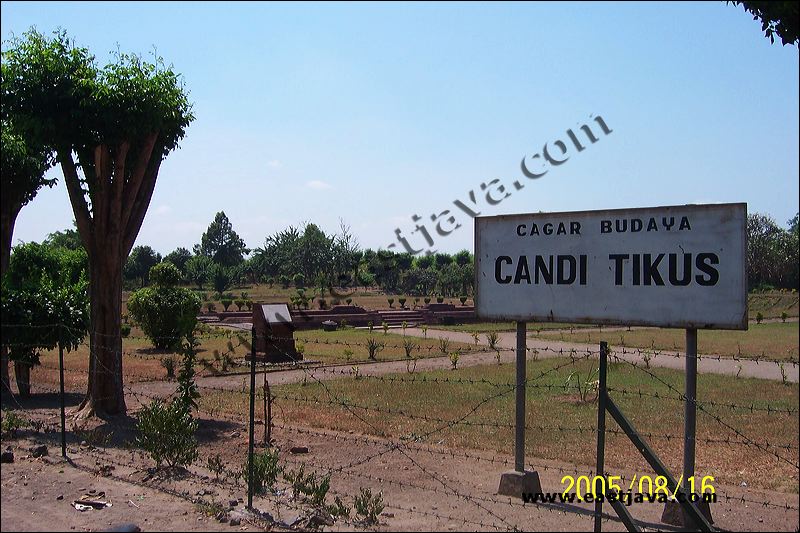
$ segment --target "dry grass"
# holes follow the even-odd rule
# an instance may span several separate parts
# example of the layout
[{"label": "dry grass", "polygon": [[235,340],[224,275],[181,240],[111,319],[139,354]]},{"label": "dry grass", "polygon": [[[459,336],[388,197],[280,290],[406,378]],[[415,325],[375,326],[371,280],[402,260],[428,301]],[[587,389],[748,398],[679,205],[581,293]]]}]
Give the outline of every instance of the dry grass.
[{"label": "dry grass", "polygon": [[[798,322],[750,324],[748,331],[702,330],[698,332],[698,353],[715,354],[727,356],[762,356],[781,360],[798,359]],[[543,332],[538,337],[584,343],[596,343],[604,339],[612,345],[663,350],[672,350],[681,351],[685,350],[685,330],[652,328],[627,331],[581,332]]]},{"label": "dry grass", "polygon": [[[423,442],[495,451],[510,456],[513,452],[514,390],[485,384],[429,383],[400,383],[363,377],[275,387],[277,416],[285,422],[386,436],[394,439],[415,438],[426,435]],[[718,483],[748,485],[793,492],[798,490],[798,469],[752,445],[708,441],[739,441],[789,445],[790,449],[769,448],[796,465],[798,453],[798,415],[734,410],[722,407],[705,408],[745,434],[739,437],[702,411],[698,413],[697,475],[713,475]],[[527,456],[573,462],[588,473],[595,458],[597,403],[580,403],[575,390],[562,387],[573,370],[586,379],[592,364],[584,361],[549,374],[535,383],[555,385],[556,389],[536,388],[528,389]],[[682,458],[683,403],[673,399],[642,398],[612,392],[612,396],[641,434],[652,433],[649,443],[673,472],[680,472]],[[706,374],[699,376],[698,389],[703,401],[798,409],[798,386],[768,381]],[[676,396],[674,392],[633,367],[621,363],[612,365],[608,384],[614,388]],[[625,435],[608,434],[606,448],[606,463],[611,471],[615,468],[635,469],[642,474],[653,474]],[[495,365],[458,370],[420,373],[414,377],[486,379],[500,384],[513,382],[514,365]],[[233,413],[246,412],[246,393],[204,391],[202,402],[206,408]],[[658,368],[652,372],[680,391],[683,387],[681,372]],[[530,378],[565,361],[552,359],[529,364]],[[464,417],[463,422],[455,425],[404,416],[396,411],[450,421]],[[485,402],[475,413],[473,407],[499,393],[498,397]],[[620,429],[608,416],[608,429]],[[343,407],[341,400],[358,407]]]}]

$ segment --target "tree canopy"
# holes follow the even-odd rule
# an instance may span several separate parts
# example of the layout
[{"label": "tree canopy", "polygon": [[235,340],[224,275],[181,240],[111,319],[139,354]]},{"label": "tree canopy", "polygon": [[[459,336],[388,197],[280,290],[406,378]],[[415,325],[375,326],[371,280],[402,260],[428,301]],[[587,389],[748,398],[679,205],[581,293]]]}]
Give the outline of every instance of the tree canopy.
[{"label": "tree canopy", "polygon": [[776,34],[781,40],[783,45],[790,44],[798,45],[800,41],[800,4],[795,1],[740,1],[736,0],[731,2],[735,6],[741,5],[745,11],[753,15],[753,20],[760,20],[766,37],[774,44]]},{"label": "tree canopy", "polygon": [[250,252],[242,238],[233,230],[232,225],[223,210],[217,213],[214,220],[202,236],[200,244],[195,246],[194,253],[209,257],[216,263],[228,267],[240,265],[244,260],[244,256]]}]

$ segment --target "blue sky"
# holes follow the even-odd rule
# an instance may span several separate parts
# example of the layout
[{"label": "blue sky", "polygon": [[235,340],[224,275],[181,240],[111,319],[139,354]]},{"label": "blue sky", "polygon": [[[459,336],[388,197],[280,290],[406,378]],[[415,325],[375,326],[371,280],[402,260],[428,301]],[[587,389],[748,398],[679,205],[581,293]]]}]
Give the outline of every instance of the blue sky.
[{"label": "blue sky", "polygon": [[[434,249],[452,252],[472,246],[472,221],[452,205],[475,190],[482,215],[722,202],[747,202],[749,211],[771,214],[781,226],[798,211],[798,48],[770,43],[750,15],[726,3],[605,4],[601,3],[467,4],[60,3],[2,2],[2,40],[34,26],[46,33],[60,26],[104,61],[112,49],[146,54],[154,48],[183,75],[197,116],[179,150],[166,158],[137,244],[149,244],[162,253],[196,244],[217,211],[224,210],[249,247],[261,246],[266,236],[291,224],[313,221],[329,232],[337,230],[340,218],[351,227],[363,247],[384,248],[395,241],[396,227],[418,247],[425,243],[410,217],[420,215],[435,238]],[[39,241],[51,232],[71,226],[73,217],[64,187],[45,190],[19,215],[13,242]],[[585,124],[594,124],[600,140],[580,152],[571,148],[568,160],[537,180],[523,178],[519,163]],[[449,209],[462,226],[445,237],[436,236],[429,216]],[[481,185],[497,178],[512,194],[495,206],[481,200]],[[591,117],[600,115],[613,133],[602,135]],[[513,181],[520,180],[525,188],[515,191]]]}]

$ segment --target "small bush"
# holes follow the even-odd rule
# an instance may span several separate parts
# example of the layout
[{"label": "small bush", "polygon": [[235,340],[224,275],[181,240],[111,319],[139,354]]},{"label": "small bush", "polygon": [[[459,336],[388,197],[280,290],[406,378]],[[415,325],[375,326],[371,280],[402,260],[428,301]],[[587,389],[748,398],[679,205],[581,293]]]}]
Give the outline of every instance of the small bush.
[{"label": "small bush", "polygon": [[209,314],[215,311],[215,304],[212,302],[208,302],[206,306]]},{"label": "small bush", "polygon": [[386,335],[388,331],[389,327],[388,323],[384,321],[383,321],[381,325],[382,328],[384,332],[384,335]]},{"label": "small bush", "polygon": [[398,301],[402,309],[405,309],[405,304],[407,300],[406,298],[399,298]]},{"label": "small bush", "polygon": [[758,312],[756,316],[756,322],[759,324],[761,324],[764,318],[763,314],[760,312]]},{"label": "small bush", "polygon": [[449,357],[452,367],[453,370],[457,369],[457,365],[460,358],[461,354],[459,350],[449,353]]},{"label": "small bush", "polygon": [[461,296],[460,298],[459,296],[460,303],[461,301],[462,306],[464,306],[466,305],[467,297],[465,296]]},{"label": "small bush", "polygon": [[160,364],[166,371],[168,379],[173,379],[175,376],[175,370],[176,360],[174,356],[170,355],[164,357],[160,359]]},{"label": "small bush", "polygon": [[442,303],[444,302],[444,297],[440,296],[439,295],[436,299],[437,303],[441,304]]},{"label": "small bush", "polygon": [[327,510],[334,518],[341,517],[349,517],[352,508],[346,506],[342,501],[339,496],[335,496],[334,503],[335,504],[327,506]]},{"label": "small bush", "polygon": [[245,300],[241,299],[236,299],[233,303],[237,306],[237,310],[241,313],[242,309],[245,305]]},{"label": "small bush", "polygon": [[378,517],[384,509],[384,505],[381,492],[373,496],[370,488],[360,488],[360,494],[355,497],[354,504],[354,509],[359,516],[363,516],[366,522],[372,524],[377,523]]},{"label": "small bush", "polygon": [[345,300],[348,305],[351,305],[352,301],[353,301],[352,298],[348,298]]},{"label": "small bush", "polygon": [[150,282],[158,286],[173,287],[182,282],[182,275],[179,269],[175,265],[167,261],[156,264],[149,270],[149,276]]},{"label": "small bush", "polygon": [[216,454],[207,458],[207,465],[209,470],[215,475],[215,479],[219,480],[220,475],[224,472],[224,463],[221,458],[220,454]]},{"label": "small bush", "polygon": [[374,338],[369,338],[367,341],[367,346],[369,355],[369,359],[376,360],[377,354],[385,347],[385,343],[379,342]]},{"label": "small bush", "polygon": [[419,348],[419,345],[415,343],[409,339],[403,340],[403,346],[405,353],[406,358],[411,358],[413,351]]},{"label": "small bush", "polygon": [[195,435],[198,425],[186,408],[177,400],[167,403],[159,399],[152,402],[140,410],[137,428],[140,433],[136,440],[137,444],[149,454],[159,468],[164,463],[172,467],[177,466],[189,466],[197,457],[197,443]]},{"label": "small bush", "polygon": [[394,303],[394,298],[388,298],[387,300],[390,308],[392,308]]},{"label": "small bush", "polygon": [[330,487],[330,474],[318,478],[317,474],[313,472],[305,474],[305,463],[302,463],[297,471],[291,470],[284,475],[284,479],[292,486],[293,497],[296,501],[300,493],[310,498],[311,505],[320,506],[324,504],[325,497]]},{"label": "small bush", "polygon": [[318,303],[319,309],[324,310],[322,309],[327,309],[328,307],[326,299],[322,298],[319,298]]},{"label": "small bush", "polygon": [[14,437],[16,436],[17,431],[29,425],[29,421],[21,416],[14,410],[4,410],[2,412],[2,432]]},{"label": "small bush", "polygon": [[781,313],[781,318],[783,323],[784,322],[785,323],[788,317],[788,315],[785,311]]},{"label": "small bush", "polygon": [[423,300],[426,305],[430,304],[431,300],[431,298],[429,297],[425,297],[424,300]]},{"label": "small bush", "polygon": [[225,312],[227,312],[230,306],[232,305],[233,301],[230,299],[229,299],[226,298],[221,300],[221,304],[223,305],[224,311]]},{"label": "small bush", "polygon": [[442,354],[446,354],[448,353],[450,341],[446,337],[442,337],[438,339],[439,347],[439,348]]},{"label": "small bush", "polygon": [[[278,464],[278,451],[268,450],[258,453],[254,453],[253,460],[253,480],[252,484],[254,492],[261,493],[267,490],[272,490],[279,475],[283,469]],[[249,484],[249,472],[247,460],[245,461],[241,473],[242,478]]]},{"label": "small bush", "polygon": [[343,354],[345,357],[347,362],[351,361],[350,360],[354,354],[353,350],[349,349],[344,349]]},{"label": "small bush", "polygon": [[194,330],[201,303],[198,297],[190,290],[179,287],[167,287],[160,286],[141,289],[131,294],[128,303],[128,309],[131,315],[157,349],[173,349],[179,344],[180,340]]},{"label": "small bush", "polygon": [[493,350],[497,350],[497,345],[499,341],[499,336],[497,332],[493,331],[486,334],[487,339],[489,346],[489,348]]},{"label": "small bush", "polygon": [[131,326],[128,324],[123,324],[125,323],[121,324],[121,333],[122,337],[126,338],[130,336],[131,330]]}]

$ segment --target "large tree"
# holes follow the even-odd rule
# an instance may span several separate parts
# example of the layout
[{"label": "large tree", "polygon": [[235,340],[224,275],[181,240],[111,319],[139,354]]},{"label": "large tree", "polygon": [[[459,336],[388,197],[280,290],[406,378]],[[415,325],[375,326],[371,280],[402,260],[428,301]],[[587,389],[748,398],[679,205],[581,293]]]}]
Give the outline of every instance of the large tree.
[{"label": "large tree", "polygon": [[250,252],[245,243],[233,229],[231,223],[224,212],[218,212],[206,231],[202,236],[200,244],[195,246],[194,250],[195,254],[204,255],[210,258],[216,263],[227,267],[238,266],[244,261],[244,256]]},{"label": "large tree", "polygon": [[[41,187],[54,185],[55,179],[45,179],[45,172],[53,163],[52,152],[49,148],[24,137],[15,132],[13,125],[8,118],[5,102],[3,99],[2,110],[2,143],[0,147],[2,162],[0,205],[0,276],[4,275],[8,268],[14,227],[19,211],[35,197]],[[9,380],[7,349],[5,345],[0,350],[0,387],[4,393],[8,390]],[[6,64],[2,64],[3,79],[5,79]]]},{"label": "large tree", "polygon": [[783,45],[789,44],[798,45],[800,34],[800,5],[795,1],[737,1],[729,2],[736,6],[741,5],[745,11],[753,15],[753,19],[761,21],[762,30],[767,38],[774,44],[776,34],[781,40]]},{"label": "large tree", "polygon": [[149,275],[150,269],[162,261],[162,256],[149,246],[143,245],[141,246],[136,246],[131,252],[127,259],[123,268],[123,275],[126,280],[138,280],[141,284],[142,288],[149,284]]},{"label": "large tree", "polygon": [[32,29],[9,43],[9,48],[3,51],[2,97],[15,124],[26,134],[55,149],[65,180],[80,236],[89,258],[91,323],[89,372],[87,395],[80,407],[80,415],[116,415],[126,412],[123,385],[121,323],[122,268],[139,232],[152,196],[162,161],[177,146],[193,116],[187,94],[178,75],[157,56],[152,63],[137,56],[117,52],[106,66],[100,68],[87,49],[78,47],[62,30],[47,37]]}]

